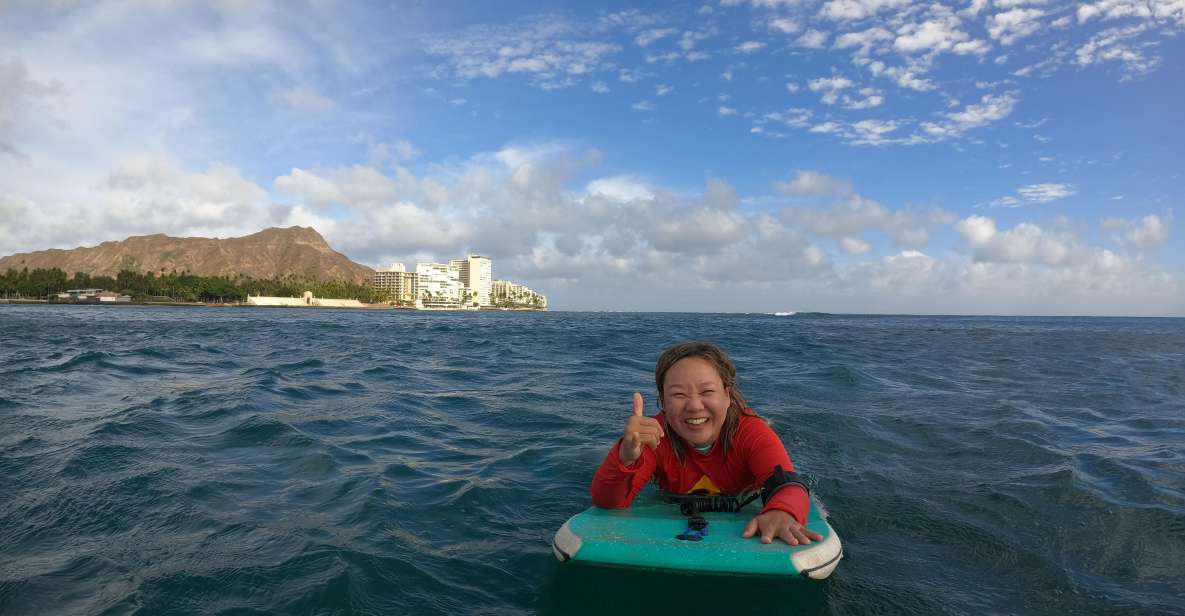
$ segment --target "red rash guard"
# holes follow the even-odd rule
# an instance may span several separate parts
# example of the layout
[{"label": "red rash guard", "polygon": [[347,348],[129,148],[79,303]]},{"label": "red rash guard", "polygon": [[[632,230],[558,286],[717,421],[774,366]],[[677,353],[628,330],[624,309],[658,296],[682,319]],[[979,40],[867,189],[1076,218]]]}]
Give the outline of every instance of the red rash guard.
[{"label": "red rash guard", "polygon": [[[684,447],[684,464],[680,465],[670,445],[671,433],[661,439],[656,451],[644,446],[641,457],[630,467],[623,465],[619,457],[620,440],[613,445],[595,475],[591,488],[593,504],[602,508],[627,508],[653,476],[657,475],[659,486],[662,490],[673,493],[689,493],[695,489],[706,488],[710,491],[736,495],[746,490],[759,489],[778,464],[787,472],[793,471],[793,466],[783,444],[767,423],[758,417],[743,414],[726,459],[718,443],[705,455],[688,446]],[[761,513],[774,509],[785,511],[801,524],[805,524],[809,506],[807,492],[799,485],[790,485],[776,492],[770,503],[766,504]],[[655,417],[664,427],[663,413]]]}]

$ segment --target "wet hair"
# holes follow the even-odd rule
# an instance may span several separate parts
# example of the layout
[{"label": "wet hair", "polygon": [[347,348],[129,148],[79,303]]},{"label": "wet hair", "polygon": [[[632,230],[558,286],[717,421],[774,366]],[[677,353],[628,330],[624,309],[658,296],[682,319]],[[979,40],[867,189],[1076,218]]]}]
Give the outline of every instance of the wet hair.
[{"label": "wet hair", "polygon": [[[728,392],[730,401],[725,420],[717,439],[721,443],[723,454],[727,456],[733,438],[738,430],[741,415],[757,416],[748,406],[738,385],[735,365],[724,351],[712,343],[700,341],[691,341],[678,344],[665,350],[656,361],[655,376],[660,409],[663,405],[664,393],[664,383],[667,372],[679,361],[691,357],[697,357],[706,361],[715,369]],[[664,416],[665,429],[677,460],[682,464],[684,442],[670,426],[668,419]]]}]

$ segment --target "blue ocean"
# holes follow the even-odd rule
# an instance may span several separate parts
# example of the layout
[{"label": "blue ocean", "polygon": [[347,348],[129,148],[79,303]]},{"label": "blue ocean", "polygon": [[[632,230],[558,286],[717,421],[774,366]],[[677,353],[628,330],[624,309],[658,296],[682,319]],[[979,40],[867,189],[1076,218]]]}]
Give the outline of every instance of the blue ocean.
[{"label": "blue ocean", "polygon": [[[945,317],[654,313],[450,313],[281,309],[0,305],[0,614],[1185,614],[1185,319]],[[552,534],[567,518],[589,506],[590,477],[631,411],[631,393],[640,390],[655,413],[653,364],[664,347],[689,338],[715,341],[734,356],[748,402],[773,424],[845,543],[845,559],[826,582],[663,573],[557,563],[550,552]]]}]

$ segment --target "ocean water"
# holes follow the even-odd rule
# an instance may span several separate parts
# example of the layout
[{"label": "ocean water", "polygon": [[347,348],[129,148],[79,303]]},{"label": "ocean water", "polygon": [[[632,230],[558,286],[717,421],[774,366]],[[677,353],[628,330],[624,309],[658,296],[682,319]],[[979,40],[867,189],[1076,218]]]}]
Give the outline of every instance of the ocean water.
[{"label": "ocean water", "polygon": [[[1185,614],[1185,320],[704,314],[490,313],[0,305],[0,614],[630,614]],[[734,356],[749,403],[772,422],[797,465],[829,509],[847,556],[826,582],[642,572],[556,563],[549,549],[550,537],[564,520],[588,506],[590,477],[630,412],[630,395],[640,389],[654,412],[653,363],[664,346],[689,338],[715,340]]]}]

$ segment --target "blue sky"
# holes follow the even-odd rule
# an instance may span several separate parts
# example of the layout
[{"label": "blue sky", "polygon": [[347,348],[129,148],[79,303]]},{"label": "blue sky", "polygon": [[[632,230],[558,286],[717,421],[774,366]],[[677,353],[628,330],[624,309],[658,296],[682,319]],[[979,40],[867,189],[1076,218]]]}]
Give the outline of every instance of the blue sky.
[{"label": "blue sky", "polygon": [[1185,315],[1185,255],[1175,236],[1185,187],[1185,128],[1180,109],[1185,98],[1185,1],[1108,0],[1078,3],[1014,0],[914,3],[897,0],[771,0],[677,3],[521,3],[199,2],[140,0],[120,2],[7,2],[0,11],[0,254],[85,245],[147,233],[231,237],[273,226],[312,225],[349,258],[373,266],[482,253],[494,258],[495,276],[530,284],[560,309],[1010,314]]}]

